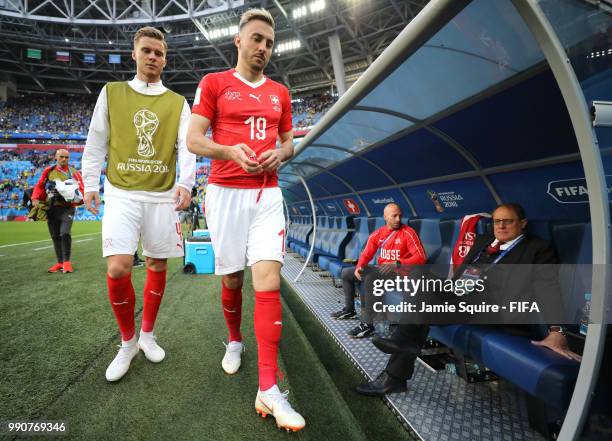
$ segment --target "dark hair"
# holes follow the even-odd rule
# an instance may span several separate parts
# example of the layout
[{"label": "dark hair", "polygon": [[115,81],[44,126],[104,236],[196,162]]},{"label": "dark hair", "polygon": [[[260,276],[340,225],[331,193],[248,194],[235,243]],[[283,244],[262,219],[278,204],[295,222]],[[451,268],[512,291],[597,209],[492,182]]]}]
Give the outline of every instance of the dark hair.
[{"label": "dark hair", "polygon": [[495,211],[496,211],[501,208],[506,208],[514,212],[520,220],[522,220],[526,219],[526,216],[524,208],[519,204],[517,203],[504,203],[499,205],[493,210],[491,214],[493,215]]}]

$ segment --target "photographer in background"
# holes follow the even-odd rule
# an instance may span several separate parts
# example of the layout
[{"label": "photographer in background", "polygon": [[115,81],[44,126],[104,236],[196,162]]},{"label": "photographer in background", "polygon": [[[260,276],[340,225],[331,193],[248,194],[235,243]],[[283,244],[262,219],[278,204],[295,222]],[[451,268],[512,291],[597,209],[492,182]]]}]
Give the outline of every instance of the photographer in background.
[{"label": "photographer in background", "polygon": [[200,223],[199,219],[201,214],[201,210],[198,203],[197,194],[197,188],[194,187],[192,190],[192,198],[188,210],[189,214],[188,221],[191,225],[191,231],[193,234],[193,231],[200,228]]},{"label": "photographer in background", "polygon": [[75,207],[82,204],[83,186],[83,181],[79,172],[69,165],[69,151],[64,149],[58,149],[55,155],[56,164],[45,168],[33,191],[32,198],[32,205],[37,208],[42,202],[46,202],[47,210],[47,224],[53,242],[57,263],[47,269],[49,273],[61,272],[66,273],[73,273],[73,268],[71,262],[71,230],[75,212]]}]

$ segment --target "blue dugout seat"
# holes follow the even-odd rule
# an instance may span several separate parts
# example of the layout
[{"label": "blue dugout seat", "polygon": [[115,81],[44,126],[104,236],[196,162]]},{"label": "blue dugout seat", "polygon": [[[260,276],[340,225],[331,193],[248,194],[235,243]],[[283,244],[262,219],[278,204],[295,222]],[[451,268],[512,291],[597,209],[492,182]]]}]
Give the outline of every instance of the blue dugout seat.
[{"label": "blue dugout seat", "polygon": [[428,259],[428,263],[435,262],[442,247],[442,241],[440,231],[440,219],[411,219],[408,224],[415,229],[420,239]]},{"label": "blue dugout seat", "polygon": [[335,278],[340,278],[342,269],[349,266],[353,266],[358,259],[370,233],[369,226],[370,219],[363,217],[351,219],[354,231],[353,234],[344,238],[339,247],[344,243],[344,259],[350,260],[350,262],[344,262],[342,258],[331,256],[321,256],[318,263],[320,267],[328,271]]},{"label": "blue dugout seat", "polygon": [[300,224],[294,229],[288,243],[289,247],[297,253],[301,247],[306,246],[313,229],[312,220],[311,216],[302,216],[300,220]]}]

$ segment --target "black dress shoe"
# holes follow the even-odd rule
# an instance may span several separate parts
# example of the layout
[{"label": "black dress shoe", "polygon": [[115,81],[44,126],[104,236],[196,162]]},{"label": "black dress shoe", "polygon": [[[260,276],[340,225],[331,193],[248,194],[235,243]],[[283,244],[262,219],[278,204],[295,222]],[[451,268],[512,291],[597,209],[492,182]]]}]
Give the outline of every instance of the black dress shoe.
[{"label": "black dress shoe", "polygon": [[378,336],[372,337],[372,343],[381,351],[388,354],[398,353],[402,352],[406,353],[410,353],[416,356],[420,355],[421,349],[412,343],[408,342],[402,342],[397,340],[392,337],[390,338],[386,338]]},{"label": "black dress shoe", "polygon": [[403,392],[407,391],[406,380],[401,380],[391,376],[384,371],[373,381],[363,383],[356,387],[356,391],[361,394],[369,396],[381,397],[386,394]]}]

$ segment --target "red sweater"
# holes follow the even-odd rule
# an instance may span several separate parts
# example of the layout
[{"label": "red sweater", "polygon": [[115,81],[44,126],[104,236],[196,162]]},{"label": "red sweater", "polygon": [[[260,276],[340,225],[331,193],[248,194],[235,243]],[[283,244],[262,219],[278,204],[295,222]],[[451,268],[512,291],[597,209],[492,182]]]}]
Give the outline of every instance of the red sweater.
[{"label": "red sweater", "polygon": [[[403,265],[418,264],[422,264],[426,263],[427,257],[416,231],[407,225],[401,225],[398,230],[394,230],[386,226],[381,227],[370,235],[366,245],[358,261],[357,268],[366,266],[375,255],[380,247],[381,250],[376,264],[381,264],[399,261]],[[388,237],[393,233],[393,237]]]}]

